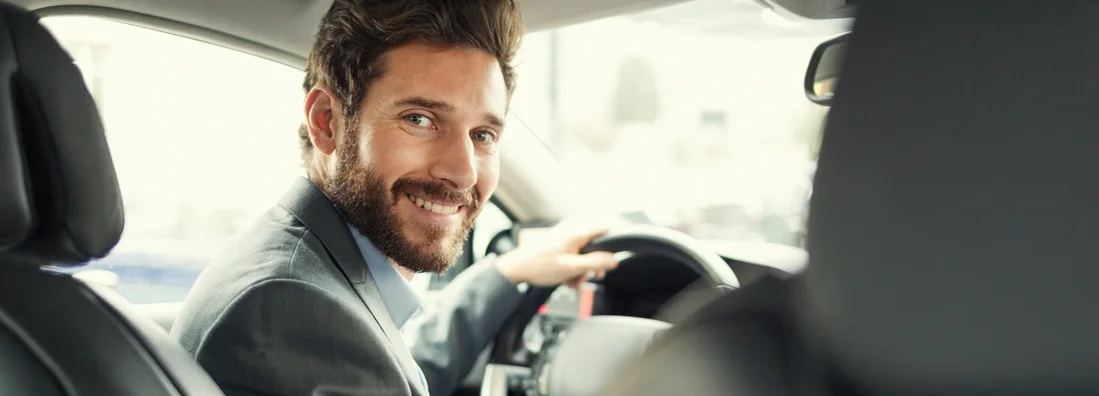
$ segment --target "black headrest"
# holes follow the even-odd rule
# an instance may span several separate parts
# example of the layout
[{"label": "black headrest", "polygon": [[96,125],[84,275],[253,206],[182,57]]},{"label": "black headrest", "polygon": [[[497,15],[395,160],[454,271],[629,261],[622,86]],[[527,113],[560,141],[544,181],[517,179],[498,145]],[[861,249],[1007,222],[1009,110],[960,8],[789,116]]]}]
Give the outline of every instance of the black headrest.
[{"label": "black headrest", "polygon": [[861,1],[838,89],[824,135],[810,211],[804,314],[835,372],[860,394],[990,394],[1005,395],[1093,394],[1099,391],[1099,316],[1093,311],[1099,296],[1099,83],[1096,70],[1099,63],[1099,1],[958,1],[929,6],[924,2]]},{"label": "black headrest", "polygon": [[44,264],[73,264],[104,256],[119,241],[124,221],[121,196],[98,111],[78,69],[69,56],[33,14],[12,5],[0,3],[0,216],[0,257]]}]

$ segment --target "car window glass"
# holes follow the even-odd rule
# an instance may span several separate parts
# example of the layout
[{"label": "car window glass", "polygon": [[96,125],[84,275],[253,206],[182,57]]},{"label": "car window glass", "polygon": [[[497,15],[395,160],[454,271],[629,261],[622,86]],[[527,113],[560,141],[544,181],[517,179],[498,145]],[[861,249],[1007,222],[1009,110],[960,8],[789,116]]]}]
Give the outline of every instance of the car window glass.
[{"label": "car window glass", "polygon": [[554,152],[590,212],[642,212],[657,224],[681,230],[697,238],[718,243],[769,243],[801,247],[808,199],[825,108],[806,101],[802,85],[805,65],[816,45],[847,28],[831,22],[793,22],[749,1],[698,0],[633,14],[623,15],[527,34],[517,59],[518,82],[510,107]]},{"label": "car window glass", "polygon": [[60,16],[44,18],[43,22],[66,48],[82,71],[102,116],[125,205],[126,227],[120,243],[108,256],[84,268],[114,272],[118,291],[133,303],[181,302],[202,268],[229,243],[232,236],[274,203],[301,172],[295,131],[300,122],[303,72],[261,58],[174,35],[94,17]]},{"label": "car window glass", "polygon": [[478,260],[484,257],[491,239],[502,231],[510,229],[513,224],[512,220],[494,203],[490,202],[484,206],[475,222],[474,228],[471,236],[474,259]]}]

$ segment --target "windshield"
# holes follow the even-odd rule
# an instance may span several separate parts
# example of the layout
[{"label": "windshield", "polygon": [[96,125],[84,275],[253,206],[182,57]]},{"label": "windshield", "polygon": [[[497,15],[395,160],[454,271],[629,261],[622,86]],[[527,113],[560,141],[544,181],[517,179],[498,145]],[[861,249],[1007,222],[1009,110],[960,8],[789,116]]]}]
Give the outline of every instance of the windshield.
[{"label": "windshield", "polygon": [[620,16],[526,35],[518,61],[519,84],[511,105],[514,112],[556,154],[569,178],[582,190],[585,204],[616,212],[643,211],[652,222],[675,228],[702,239],[758,241],[801,246],[806,207],[825,108],[809,103],[801,88],[806,65],[815,45],[843,31],[834,23],[792,23],[749,1],[702,0],[632,15]]}]

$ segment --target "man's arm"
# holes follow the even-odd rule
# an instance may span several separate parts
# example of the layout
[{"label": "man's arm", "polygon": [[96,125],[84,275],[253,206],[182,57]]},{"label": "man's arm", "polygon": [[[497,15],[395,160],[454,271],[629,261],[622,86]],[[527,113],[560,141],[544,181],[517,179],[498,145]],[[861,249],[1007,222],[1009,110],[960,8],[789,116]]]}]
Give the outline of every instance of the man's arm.
[{"label": "man's arm", "polygon": [[250,287],[232,302],[205,335],[199,345],[196,358],[227,395],[409,395],[409,386],[396,361],[387,351],[387,339],[369,325],[370,317],[360,317],[331,293],[301,281],[277,279],[265,281]]},{"label": "man's arm", "polygon": [[579,250],[597,236],[607,232],[605,227],[589,226],[579,221],[574,222],[562,221],[552,231],[534,244],[525,244],[500,256],[489,256],[466,269],[446,287],[425,304],[423,313],[405,325],[404,334],[413,357],[423,370],[432,395],[445,396],[453,392],[475,362],[479,354],[489,343],[520,302],[517,284],[526,283],[538,286],[551,287],[566,283],[577,287],[592,274],[598,277],[617,266],[617,262],[612,254],[605,252],[579,254]]},{"label": "man's arm", "polygon": [[405,325],[403,333],[412,355],[423,371],[429,385],[429,392],[435,396],[446,396],[453,392],[471,369],[481,351],[489,344],[519,303],[520,294],[516,285],[503,276],[495,264],[495,256],[490,256],[472,265],[456,277],[447,286],[425,301],[422,313]]}]

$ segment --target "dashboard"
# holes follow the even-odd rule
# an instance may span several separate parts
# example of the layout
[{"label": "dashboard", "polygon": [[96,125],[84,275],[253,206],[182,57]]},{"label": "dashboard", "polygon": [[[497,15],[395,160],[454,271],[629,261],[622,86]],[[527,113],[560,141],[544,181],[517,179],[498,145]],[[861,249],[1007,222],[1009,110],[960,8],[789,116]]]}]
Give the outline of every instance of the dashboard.
[{"label": "dashboard", "polygon": [[604,308],[604,288],[599,284],[589,282],[584,284],[578,289],[567,287],[560,287],[553,292],[548,300],[539,310],[539,314],[545,316],[577,319],[590,317],[597,309],[601,312]]},{"label": "dashboard", "polygon": [[[514,377],[511,388],[526,396],[538,396],[549,395],[553,376],[551,368],[560,346],[575,323],[593,316],[608,315],[636,317],[674,322],[673,318],[685,316],[701,305],[682,305],[676,302],[693,299],[689,296],[685,299],[677,297],[700,281],[701,277],[687,267],[669,258],[635,256],[614,271],[608,272],[603,281],[586,283],[577,289],[561,285],[551,293],[549,298],[522,331],[520,347],[529,358],[530,374]],[[679,310],[688,311],[674,315]]]},{"label": "dashboard", "polygon": [[[516,394],[545,395],[547,364],[551,361],[556,346],[575,322],[592,316],[609,315],[654,319],[674,323],[691,313],[699,305],[679,304],[683,295],[693,298],[688,291],[714,288],[702,286],[700,274],[670,257],[646,255],[629,258],[613,271],[608,272],[602,281],[589,282],[576,289],[565,286],[557,287],[523,330],[519,347],[529,359],[526,364],[531,365],[529,374],[509,377],[507,388],[525,390]],[[525,230],[517,229],[501,232],[489,242],[488,251],[492,253],[505,253],[520,243],[534,243],[546,235],[547,227],[533,227]],[[786,273],[773,267],[745,262],[721,255],[743,285],[770,274],[786,277]],[[479,364],[467,379],[467,389],[472,391],[476,379],[484,367]]]},{"label": "dashboard", "polygon": [[563,286],[556,289],[547,302],[540,308],[538,313],[524,331],[523,336],[524,347],[530,352],[537,353],[541,351],[547,339],[553,337],[558,332],[565,329],[575,321],[592,316],[595,306],[595,296],[597,291],[602,290],[598,284],[586,283],[578,290]]}]

